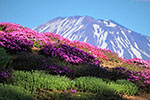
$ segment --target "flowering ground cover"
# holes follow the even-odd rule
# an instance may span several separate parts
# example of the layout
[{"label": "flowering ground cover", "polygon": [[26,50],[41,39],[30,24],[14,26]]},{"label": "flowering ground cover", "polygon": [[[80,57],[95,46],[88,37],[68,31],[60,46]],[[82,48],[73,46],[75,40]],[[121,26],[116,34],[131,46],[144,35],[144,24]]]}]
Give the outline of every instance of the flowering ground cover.
[{"label": "flowering ground cover", "polygon": [[[135,95],[141,92],[150,92],[150,60],[143,60],[138,58],[128,59],[118,57],[118,55],[110,50],[102,49],[84,42],[80,41],[71,41],[57,34],[46,32],[48,33],[39,33],[32,30],[26,27],[20,26],[22,25],[12,23],[2,22],[0,25],[0,89],[4,90],[0,95],[0,99],[10,100],[8,99],[13,98],[12,100],[16,100],[16,98],[23,100],[26,98],[38,100],[44,99],[49,100],[60,100],[60,98],[64,97],[64,100],[80,100],[84,99],[87,100],[96,99],[94,100],[105,99],[109,100],[116,99],[123,99],[122,96],[124,94],[131,95]],[[3,95],[8,91],[7,96]],[[24,94],[24,90],[28,94],[26,95]],[[111,91],[114,94],[109,95]],[[32,49],[36,47],[36,51]],[[10,96],[14,93],[14,97]],[[7,86],[11,89],[5,88]],[[113,68],[108,68],[111,66]],[[46,95],[46,97],[43,96]]]}]

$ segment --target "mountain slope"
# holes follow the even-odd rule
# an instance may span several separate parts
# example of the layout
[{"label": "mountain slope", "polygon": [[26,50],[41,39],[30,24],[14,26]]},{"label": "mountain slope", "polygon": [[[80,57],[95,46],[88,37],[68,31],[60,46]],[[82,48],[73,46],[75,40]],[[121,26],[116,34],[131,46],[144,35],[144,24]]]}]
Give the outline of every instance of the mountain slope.
[{"label": "mountain slope", "polygon": [[126,28],[121,25],[120,25],[112,20],[99,20],[92,18],[88,16],[73,16],[69,17],[59,17],[52,20],[48,22],[33,28],[34,30],[41,33],[46,32],[53,32],[71,40],[77,40],[86,42],[91,44],[92,45],[97,46],[101,48],[104,48],[109,49],[117,53],[120,57],[124,57],[128,59],[133,58],[150,59],[150,37],[145,36],[137,33]]}]

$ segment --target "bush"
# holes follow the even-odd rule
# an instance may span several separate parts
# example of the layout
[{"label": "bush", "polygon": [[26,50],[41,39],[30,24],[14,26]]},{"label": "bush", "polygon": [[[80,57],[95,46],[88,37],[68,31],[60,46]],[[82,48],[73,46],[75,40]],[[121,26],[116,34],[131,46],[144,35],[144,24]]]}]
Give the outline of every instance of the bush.
[{"label": "bush", "polygon": [[72,79],[83,76],[92,76],[102,78],[107,78],[113,80],[122,79],[126,79],[125,75],[117,70],[116,69],[112,69],[101,67],[97,64],[93,63],[87,63],[77,64],[79,65],[68,63],[67,61],[58,59],[59,58],[53,57],[47,57],[44,61],[43,59],[42,69],[46,70],[49,73],[55,75],[65,75],[70,78]]},{"label": "bush", "polygon": [[4,82],[9,83],[13,80],[13,77],[12,73],[13,69],[11,68],[3,70],[0,71],[0,83],[6,83]]},{"label": "bush", "polygon": [[[123,74],[124,72],[127,77],[127,81],[128,80],[132,82],[138,86],[141,91],[149,92],[150,90],[150,69],[145,68],[140,71],[135,71],[129,70],[125,68],[121,67],[117,67],[119,68],[115,68],[123,72]],[[134,67],[135,69],[139,67]]]},{"label": "bush", "polygon": [[8,33],[2,32],[0,34],[1,34],[0,39],[0,47],[4,47],[6,50],[12,54],[13,54],[19,51],[25,51],[30,52],[31,51],[31,47],[33,47],[33,42],[32,41],[27,39],[27,38],[22,37],[22,34],[24,33],[18,32],[12,32]]},{"label": "bush", "polygon": [[34,41],[33,47],[40,48],[43,46],[41,45],[40,41],[36,41],[35,43]]},{"label": "bush", "polygon": [[132,95],[136,94],[138,91],[138,87],[133,83],[127,80],[118,80],[115,82],[111,82],[110,87],[115,89],[117,93],[121,93],[125,94]]},{"label": "bush", "polygon": [[61,66],[54,64],[46,64],[48,63],[44,64],[45,65],[41,68],[44,70],[48,73],[54,75],[63,75],[67,76],[71,78],[73,77],[73,73],[69,68],[62,66]]},{"label": "bush", "polygon": [[[107,86],[106,82],[105,82],[101,79],[93,77],[81,77],[79,78],[78,78],[74,80],[76,84],[75,84],[79,89],[83,89],[85,91],[89,91],[97,93],[103,93],[104,91],[108,91],[109,90]],[[112,92],[113,94],[113,91]]]},{"label": "bush", "polygon": [[49,73],[55,75],[64,75],[68,77],[73,79],[77,77],[84,76],[98,76],[101,69],[100,66],[96,65],[88,64],[89,63],[83,64],[73,65],[63,60],[62,62],[62,60],[50,57],[48,58],[44,61],[43,62],[42,69],[46,70]]},{"label": "bush", "polygon": [[93,77],[82,77],[78,78],[74,80],[75,82],[75,86],[76,86],[80,89],[84,90],[85,91],[90,91],[95,93],[99,93],[104,94],[102,93],[106,94],[110,94],[109,93],[113,95],[112,93],[121,94],[119,93],[123,94],[121,93],[125,94],[132,95],[136,94],[138,90],[136,85],[135,85],[127,80],[118,80],[115,82],[107,81],[107,82],[102,80],[102,79],[97,78]]},{"label": "bush", "polygon": [[43,73],[45,72],[39,71],[41,72],[37,71],[28,72],[20,71],[15,71],[13,75],[14,75],[14,79],[12,83],[14,85],[16,85],[24,87],[24,88],[33,92],[37,89],[40,88],[45,88],[53,90],[64,90],[68,89],[72,87],[72,83],[69,78],[61,76],[54,76]]},{"label": "bush", "polygon": [[[81,77],[71,81],[69,78],[62,76],[56,76],[45,74],[44,72],[40,71],[25,72],[23,71],[15,71],[13,75],[14,75],[14,79],[12,83],[13,85],[20,86],[33,93],[37,93],[37,92],[41,93],[41,91],[38,90],[41,89],[46,89],[46,90],[44,93],[44,95],[46,91],[65,91],[63,90],[67,91],[71,89],[75,89],[76,90],[75,93],[78,92],[87,92],[87,93],[91,92],[92,94],[93,95],[97,95],[93,97],[98,97],[96,96],[100,95],[104,97],[111,96],[115,96],[115,97],[120,94],[125,94],[132,95],[136,94],[138,90],[136,86],[137,85],[135,85],[127,80],[121,80],[113,81],[106,79],[102,79],[94,77]],[[48,98],[51,94],[51,97],[54,97],[56,95],[60,95],[61,98],[63,96],[61,95],[66,95],[63,93],[51,93],[45,95],[49,95]],[[38,95],[36,94],[37,97],[41,96],[42,99],[43,98],[45,97],[42,97],[43,93]],[[73,90],[72,94],[74,92]],[[47,99],[50,100],[52,99]],[[67,96],[66,98],[68,98]],[[91,98],[90,96],[89,98]]]},{"label": "bush", "polygon": [[11,60],[10,55],[9,55],[5,52],[4,48],[0,48],[0,83],[9,82],[11,80],[12,76],[12,70],[13,69],[9,68],[11,63]]},{"label": "bush", "polygon": [[13,63],[12,64],[15,70],[35,70],[40,69],[43,63],[42,60],[46,58],[45,57],[40,55],[35,55],[31,53],[24,52],[20,52],[20,54],[19,52],[14,60],[13,58]]},{"label": "bush", "polygon": [[106,78],[114,81],[120,79],[126,79],[126,78],[125,74],[116,70],[112,68],[112,69],[104,67],[102,67],[93,63],[84,63],[86,64],[74,65],[70,66],[69,69],[73,71],[73,75],[75,78],[85,76],[90,76],[102,78]]},{"label": "bush", "polygon": [[0,68],[4,68],[9,67],[10,61],[11,61],[10,57],[11,56],[7,54],[4,48],[0,48]]},{"label": "bush", "polygon": [[91,76],[100,77],[101,72],[104,71],[103,68],[102,68],[99,66],[94,64],[86,63],[87,64],[74,65],[70,66],[70,68],[69,69],[73,72],[70,74],[73,74],[69,76],[72,76],[74,78],[85,76]]},{"label": "bush", "polygon": [[95,57],[82,50],[78,49],[78,48],[63,44],[55,45],[49,44],[45,44],[47,45],[44,45],[42,49],[38,52],[41,54],[43,54],[47,56],[53,57],[57,57],[73,64],[85,63],[90,62],[100,64],[100,61],[96,60]]},{"label": "bush", "polygon": [[0,100],[33,100],[33,97],[30,93],[30,92],[21,87],[10,85],[6,84],[2,85],[4,84],[0,84]]}]

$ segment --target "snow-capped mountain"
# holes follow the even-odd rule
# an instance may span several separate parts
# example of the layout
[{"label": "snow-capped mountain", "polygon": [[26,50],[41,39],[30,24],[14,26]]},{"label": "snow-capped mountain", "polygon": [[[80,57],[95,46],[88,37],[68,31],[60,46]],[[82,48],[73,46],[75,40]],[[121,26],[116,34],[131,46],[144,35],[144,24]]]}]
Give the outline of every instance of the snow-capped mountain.
[{"label": "snow-capped mountain", "polygon": [[112,20],[98,20],[88,16],[72,16],[70,17],[59,17],[52,20],[36,27],[34,28],[33,29],[38,32],[42,33],[45,32],[53,32],[71,40],[77,40],[87,42],[98,47],[103,48],[109,49],[117,53],[120,57],[124,57],[128,59],[133,58],[150,59],[150,37],[145,36],[128,29],[117,23]]}]

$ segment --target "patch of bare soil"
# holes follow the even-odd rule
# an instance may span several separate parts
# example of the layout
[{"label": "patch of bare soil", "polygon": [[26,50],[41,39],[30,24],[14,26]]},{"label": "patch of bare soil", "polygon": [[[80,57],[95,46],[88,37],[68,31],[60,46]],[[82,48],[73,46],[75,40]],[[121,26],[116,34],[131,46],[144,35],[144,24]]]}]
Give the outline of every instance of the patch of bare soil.
[{"label": "patch of bare soil", "polygon": [[150,100],[150,93],[146,93],[148,94],[140,94],[136,96],[131,96],[125,95],[122,97],[130,100]]},{"label": "patch of bare soil", "polygon": [[38,53],[37,52],[41,49],[39,48],[34,47],[32,48],[31,49],[32,53],[37,55]]}]

